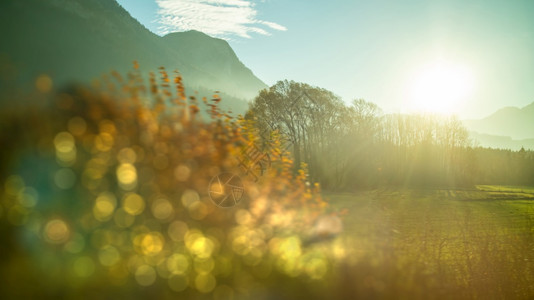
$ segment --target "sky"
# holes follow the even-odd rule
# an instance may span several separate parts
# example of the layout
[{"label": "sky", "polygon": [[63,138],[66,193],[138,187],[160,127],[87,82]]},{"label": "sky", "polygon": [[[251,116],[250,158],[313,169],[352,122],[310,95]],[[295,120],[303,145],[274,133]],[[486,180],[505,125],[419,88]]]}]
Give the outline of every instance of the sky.
[{"label": "sky", "polygon": [[330,90],[347,102],[360,98],[376,103],[386,112],[413,112],[425,110],[456,114],[465,119],[484,117],[505,106],[523,107],[534,102],[534,0],[446,0],[426,1],[421,0],[387,1],[331,0],[327,1],[309,0],[117,0],[128,12],[152,32],[161,35],[171,32],[195,29],[216,37],[226,39],[244,64],[269,86],[283,79],[299,81]]}]

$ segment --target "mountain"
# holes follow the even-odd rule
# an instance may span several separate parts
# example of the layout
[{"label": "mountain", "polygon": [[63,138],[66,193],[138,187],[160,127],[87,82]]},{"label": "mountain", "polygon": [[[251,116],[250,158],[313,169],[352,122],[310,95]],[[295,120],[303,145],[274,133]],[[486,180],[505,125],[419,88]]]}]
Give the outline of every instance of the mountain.
[{"label": "mountain", "polygon": [[86,82],[112,70],[124,73],[131,69],[133,60],[138,60],[142,71],[157,71],[158,67],[163,66],[170,71],[178,69],[183,76],[186,87],[213,91],[217,90],[229,95],[244,99],[252,99],[259,90],[268,87],[250,71],[238,58],[226,41],[213,38],[196,31],[170,34],[164,37],[153,34],[135,19],[114,0],[1,0],[0,5],[0,89],[7,89],[12,86],[32,82],[39,75],[43,73],[49,74],[57,85],[73,82]]},{"label": "mountain", "polygon": [[485,134],[481,134],[476,132],[470,131],[470,137],[474,142],[474,146],[478,146],[488,148],[492,148],[509,149],[514,151],[518,151],[522,148],[527,149],[534,150],[534,138],[530,139],[515,140],[508,136],[498,136]]},{"label": "mountain", "polygon": [[239,90],[243,86],[248,87],[249,91],[242,91],[245,97],[249,98],[253,98],[257,95],[258,91],[267,87],[262,81],[255,77],[251,70],[246,67],[238,58],[234,51],[226,41],[221,39],[213,38],[199,31],[192,30],[185,32],[172,33],[162,37],[166,44],[179,53],[183,57],[187,57],[187,62],[201,70],[210,70],[210,74],[214,76],[214,81],[211,86],[216,86],[218,78],[231,78],[234,80],[226,85],[227,90]]},{"label": "mountain", "polygon": [[464,120],[464,124],[468,130],[481,134],[509,137],[515,140],[531,139],[534,138],[534,102],[522,108],[512,107],[506,107],[499,110],[488,117],[478,120]]}]

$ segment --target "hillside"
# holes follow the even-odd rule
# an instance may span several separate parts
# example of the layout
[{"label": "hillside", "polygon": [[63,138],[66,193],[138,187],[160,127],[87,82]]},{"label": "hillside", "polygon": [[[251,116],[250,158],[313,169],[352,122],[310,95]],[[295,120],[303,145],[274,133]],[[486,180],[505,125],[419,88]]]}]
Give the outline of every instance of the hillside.
[{"label": "hillside", "polygon": [[138,60],[143,71],[151,70],[156,71],[159,66],[164,66],[169,70],[178,69],[184,76],[186,86],[195,89],[201,88],[212,91],[218,90],[238,98],[247,99],[253,98],[259,90],[267,86],[241,63],[226,41],[215,39],[197,32],[174,33],[164,37],[159,37],[148,30],[136,20],[114,0],[52,0],[48,1],[32,0],[19,1],[11,0],[0,1],[0,82],[0,90],[16,85],[32,83],[35,77],[43,73],[50,74],[56,84],[61,85],[70,82],[86,82],[114,69],[122,73],[132,68],[132,60]]},{"label": "hillside", "polygon": [[510,107],[506,107],[499,110],[493,114],[485,118],[478,120],[465,120],[464,123],[468,130],[481,134],[509,137],[515,140],[531,139],[534,138],[534,102],[522,108]]},{"label": "hillside", "polygon": [[517,140],[512,138],[508,136],[500,136],[484,134],[476,133],[477,132],[469,132],[470,136],[474,143],[474,146],[478,146],[488,148],[493,148],[508,149],[516,151],[520,150],[522,148],[527,149],[534,150],[534,138],[530,139],[523,139]]},{"label": "hillside", "polygon": [[186,57],[188,63],[201,70],[210,70],[211,77],[214,81],[208,86],[217,86],[217,81],[222,78],[232,78],[234,81],[226,83],[226,90],[231,91],[240,90],[243,85],[248,89],[241,91],[244,97],[251,98],[255,97],[258,91],[267,87],[262,81],[255,77],[251,70],[246,67],[239,59],[228,43],[224,40],[211,37],[201,32],[192,30],[185,32],[172,33],[163,37],[163,40],[169,47],[178,52],[181,57]]}]

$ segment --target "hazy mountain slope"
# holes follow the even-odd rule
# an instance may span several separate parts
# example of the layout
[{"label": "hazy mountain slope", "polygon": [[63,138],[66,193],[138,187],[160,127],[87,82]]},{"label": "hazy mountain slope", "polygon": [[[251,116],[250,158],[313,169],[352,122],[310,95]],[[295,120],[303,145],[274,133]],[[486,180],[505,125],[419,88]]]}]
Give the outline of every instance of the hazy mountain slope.
[{"label": "hazy mountain slope", "polygon": [[[65,0],[41,1],[32,0],[18,1],[7,0],[0,3],[0,29],[2,33],[0,52],[5,53],[19,68],[19,72],[22,80],[28,80],[43,72],[49,73],[57,82],[70,79],[85,80],[99,75],[112,69],[130,69],[132,60],[138,59],[147,67],[151,67],[164,50],[163,44],[156,35],[152,34],[132,18],[115,1],[71,1]],[[180,61],[176,60],[177,67],[185,68]],[[172,53],[166,52],[163,58]]]},{"label": "hazy mountain slope", "polygon": [[483,119],[479,120],[465,120],[464,123],[468,130],[483,134],[510,137],[513,139],[527,139],[534,138],[534,103],[531,104],[520,109],[515,107],[506,107]]},{"label": "hazy mountain slope", "polygon": [[[239,89],[241,85],[249,87],[254,91],[268,87],[263,82],[254,76],[252,72],[240,61],[235,53],[228,43],[224,40],[213,38],[201,32],[192,30],[187,32],[173,33],[167,35],[163,37],[164,41],[173,49],[177,51],[182,56],[187,58],[189,63],[203,70],[210,69],[212,74],[217,78],[234,78],[233,86],[229,90]],[[248,95],[249,99],[255,97],[257,93]],[[216,86],[217,82],[215,82],[211,85]]]},{"label": "hazy mountain slope", "polygon": [[[0,69],[0,74],[5,86],[17,83],[28,83],[41,73],[50,74],[56,83],[61,84],[70,81],[87,81],[113,69],[124,72],[131,69],[133,60],[138,60],[143,70],[155,70],[160,66],[164,66],[169,70],[179,69],[184,76],[186,86],[195,87],[203,87],[209,90],[221,90],[227,94],[250,99],[261,89],[267,86],[242,64],[225,41],[214,39],[206,35],[194,33],[192,38],[188,33],[182,33],[169,37],[163,38],[153,34],[132,17],[115,0],[1,0],[0,5],[0,61],[13,67]],[[212,47],[205,49],[199,48],[207,45]],[[181,35],[189,37],[181,40]]]},{"label": "hazy mountain slope", "polygon": [[469,132],[470,136],[474,143],[474,146],[478,146],[488,148],[493,148],[508,149],[516,151],[520,150],[522,148],[527,149],[534,150],[534,139],[529,139],[515,140],[507,136],[499,136],[484,134],[473,132]]}]

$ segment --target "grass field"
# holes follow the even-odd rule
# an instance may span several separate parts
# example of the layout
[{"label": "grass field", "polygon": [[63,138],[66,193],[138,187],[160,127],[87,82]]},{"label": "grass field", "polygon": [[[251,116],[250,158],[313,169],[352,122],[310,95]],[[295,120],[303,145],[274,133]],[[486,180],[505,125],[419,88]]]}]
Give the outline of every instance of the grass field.
[{"label": "grass field", "polygon": [[499,298],[532,299],[534,293],[534,187],[479,186],[472,190],[386,190],[364,191],[352,194],[326,194],[335,210],[346,208],[350,211],[344,218],[345,232],[340,238],[353,247],[348,247],[347,264],[339,267],[336,279],[345,298],[351,294],[374,298],[468,298],[491,299]]}]

